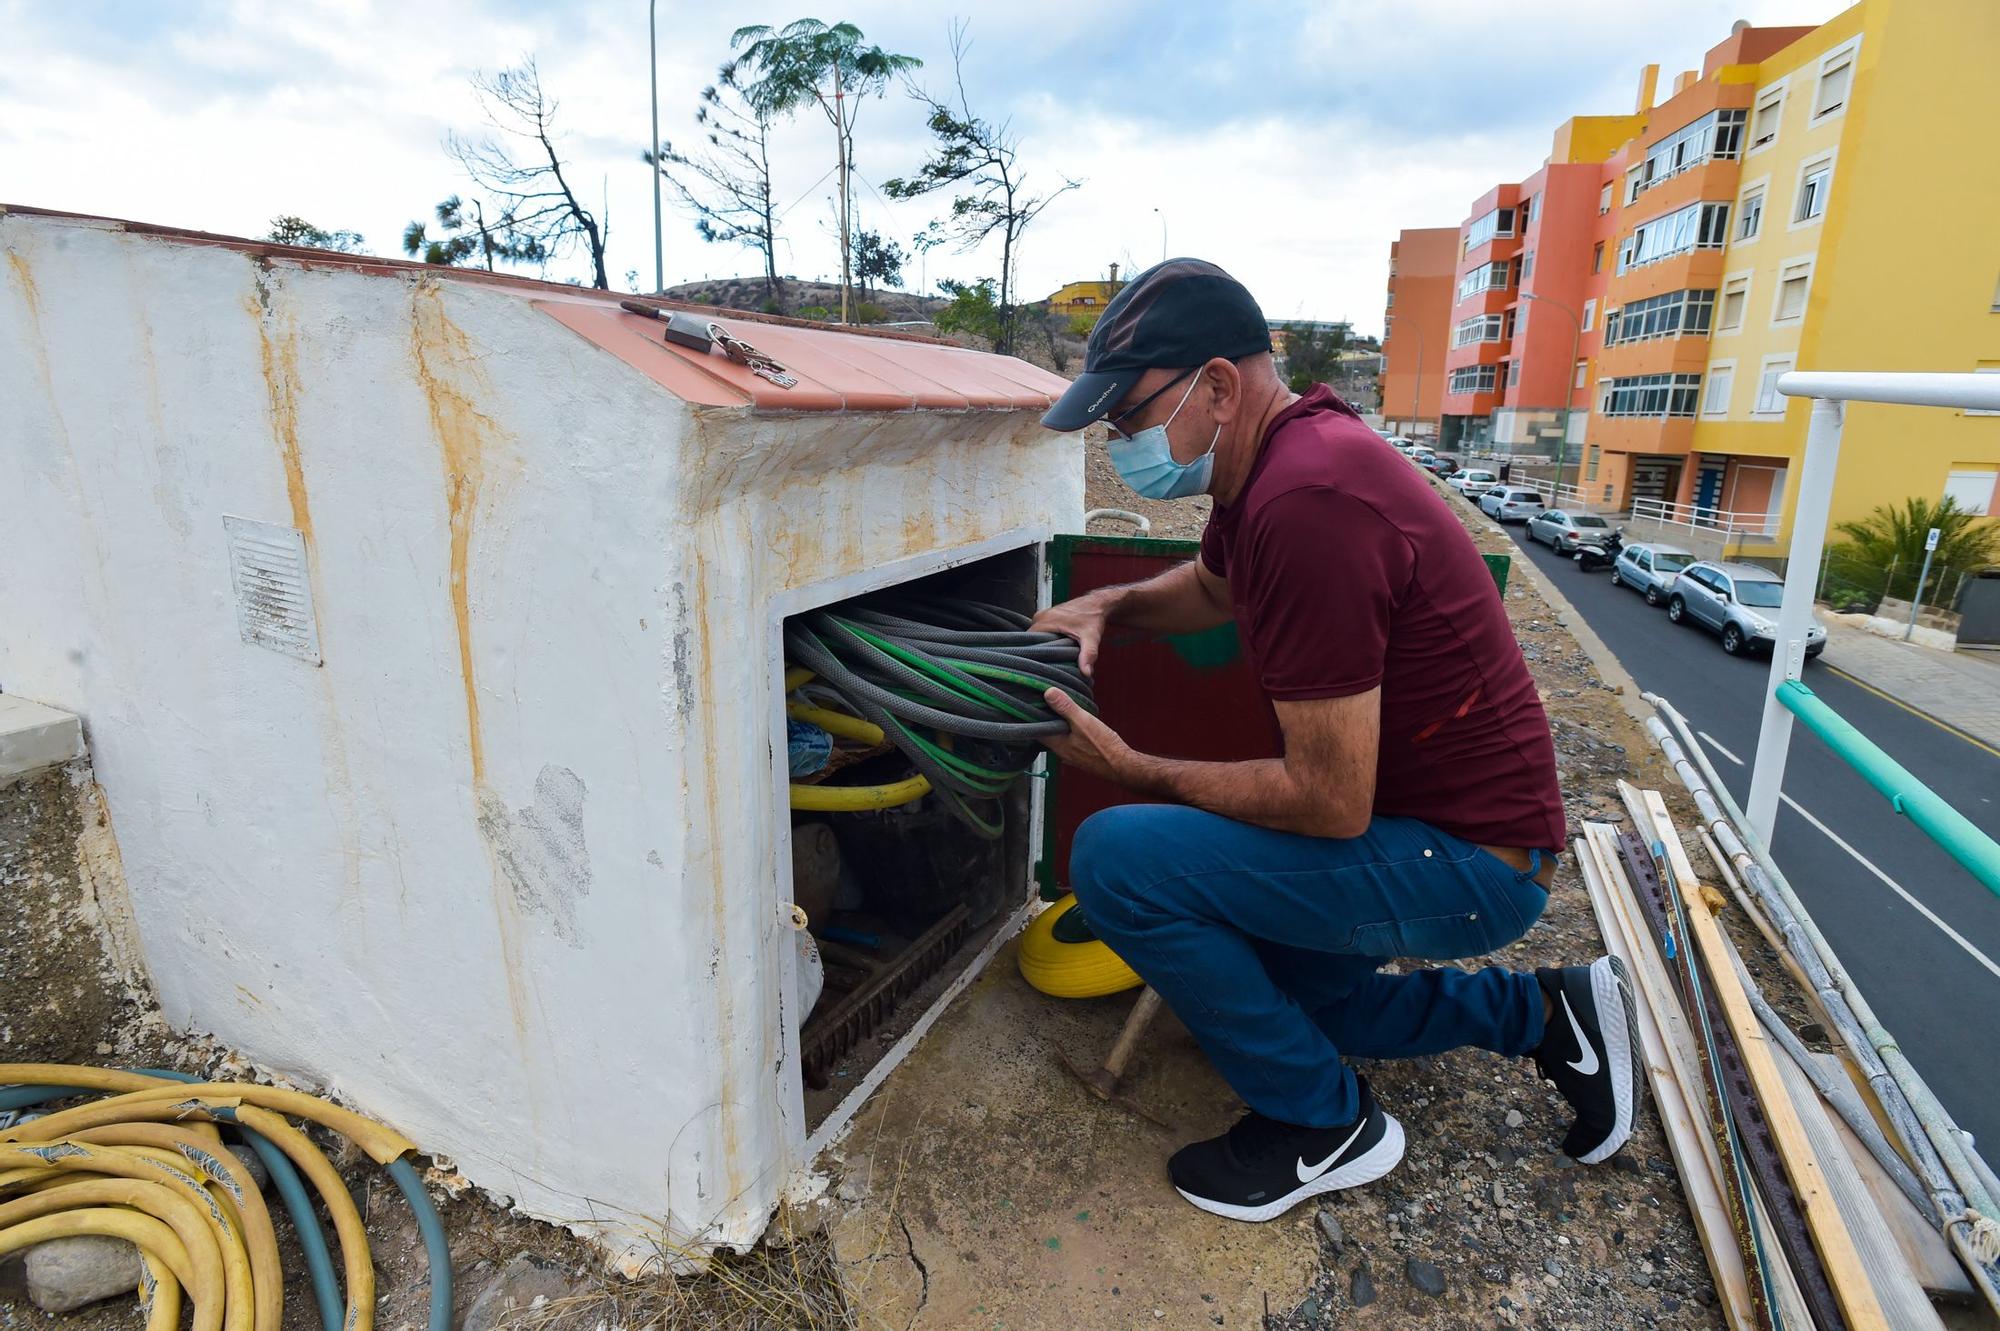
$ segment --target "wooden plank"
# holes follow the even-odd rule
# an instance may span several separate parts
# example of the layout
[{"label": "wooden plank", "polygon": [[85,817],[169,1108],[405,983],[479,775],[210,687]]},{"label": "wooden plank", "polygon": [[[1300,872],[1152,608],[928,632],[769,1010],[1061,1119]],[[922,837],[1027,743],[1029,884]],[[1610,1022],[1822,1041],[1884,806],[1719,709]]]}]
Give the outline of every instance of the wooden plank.
[{"label": "wooden plank", "polygon": [[1806,1218],[1816,1248],[1851,1331],[1885,1331],[1889,1325],[1866,1270],[1774,1062],[1770,1045],[1739,983],[1721,938],[1720,928],[1694,874],[1660,795],[1655,791],[1643,791],[1640,796],[1651,818],[1641,825],[1663,843],[1671,871],[1675,874],[1693,948],[1705,960],[1708,986],[1715,995],[1736,1038],[1771,1135]]},{"label": "wooden plank", "polygon": [[1782,1047],[1772,1048],[1773,1058],[1808,1140],[1887,1318],[1900,1331],[1943,1331],[1943,1325],[1882,1216],[1881,1211],[1836,1135],[1831,1119],[1809,1079]]},{"label": "wooden plank", "polygon": [[[1686,1041],[1686,1028],[1678,1024],[1671,1035],[1660,1018],[1678,1016],[1669,988],[1664,987],[1660,964],[1643,935],[1633,936],[1618,908],[1618,893],[1630,893],[1614,855],[1607,863],[1594,833],[1609,833],[1608,824],[1585,824],[1586,837],[1574,843],[1591,902],[1609,951],[1625,962],[1639,992],[1638,1008],[1642,1050],[1655,1104],[1729,1325],[1737,1331],[1747,1331],[1760,1325],[1745,1268],[1722,1191],[1719,1156],[1705,1125],[1707,1112],[1690,1104],[1688,1096],[1700,1093],[1701,1080],[1688,1080],[1676,1069],[1683,1058],[1692,1063],[1693,1051],[1675,1049],[1674,1040]],[[1666,1011],[1655,1011],[1663,998]]]}]

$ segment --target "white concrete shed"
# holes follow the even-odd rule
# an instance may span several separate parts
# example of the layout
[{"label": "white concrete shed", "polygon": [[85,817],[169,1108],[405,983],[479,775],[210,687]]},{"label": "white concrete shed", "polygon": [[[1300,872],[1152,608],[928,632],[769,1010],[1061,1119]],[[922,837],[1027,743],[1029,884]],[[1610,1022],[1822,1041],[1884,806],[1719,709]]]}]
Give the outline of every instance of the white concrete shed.
[{"label": "white concrete shed", "polygon": [[782,388],[717,355],[664,344],[659,325],[607,293],[7,206],[0,224],[0,690],[81,714],[114,820],[141,951],[172,1023],[206,1032],[379,1116],[523,1209],[642,1253],[654,1238],[733,1244],[753,1240],[814,1140],[802,1111],[792,953],[779,623],[794,611],[1040,543],[1082,519],[1082,450],[1036,421],[1063,381],[1027,364],[932,342],[715,313],[717,323],[779,360],[798,381]]}]

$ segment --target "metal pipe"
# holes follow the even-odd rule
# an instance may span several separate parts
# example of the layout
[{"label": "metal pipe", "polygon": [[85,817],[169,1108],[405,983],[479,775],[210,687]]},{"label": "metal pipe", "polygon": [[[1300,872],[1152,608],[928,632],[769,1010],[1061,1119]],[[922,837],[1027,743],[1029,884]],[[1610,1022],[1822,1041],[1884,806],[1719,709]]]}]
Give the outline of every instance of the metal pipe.
[{"label": "metal pipe", "polygon": [[[657,45],[656,34],[657,0],[649,0],[649,54],[652,128],[651,153],[657,155],[660,150],[657,83]],[[661,189],[661,168],[657,158],[653,164],[653,200],[656,270],[656,293],[664,291],[663,239]]]},{"label": "metal pipe", "polygon": [[1793,371],[1782,375],[1777,386],[1781,395],[1889,404],[1946,407],[2000,412],[2000,384],[1993,376],[1974,373],[1838,372]]},{"label": "metal pipe", "polygon": [[1793,680],[1778,688],[1778,701],[1832,749],[1836,755],[1889,801],[1893,809],[1907,819],[1990,889],[2000,896],[2000,846],[1822,701],[1801,682]]},{"label": "metal pipe", "polygon": [[1772,841],[1791,733],[1791,715],[1775,697],[1781,684],[1801,678],[1806,636],[1812,617],[1813,590],[1810,571],[1817,568],[1823,550],[1844,418],[1844,402],[1820,399],[1813,403],[1786,567],[1786,573],[1747,808],[1749,827],[1767,847]]}]

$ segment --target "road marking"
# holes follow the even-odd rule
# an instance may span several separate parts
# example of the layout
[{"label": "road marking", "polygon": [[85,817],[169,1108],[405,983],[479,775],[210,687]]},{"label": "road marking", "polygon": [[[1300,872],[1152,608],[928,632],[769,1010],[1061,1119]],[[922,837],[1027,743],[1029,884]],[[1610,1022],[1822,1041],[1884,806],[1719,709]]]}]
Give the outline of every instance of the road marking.
[{"label": "road marking", "polygon": [[1743,761],[1727,749],[1718,741],[1704,731],[1696,731],[1697,735],[1720,754],[1737,766],[1744,766]]},{"label": "road marking", "polygon": [[1933,725],[1951,735],[1996,757],[2000,757],[2000,750],[1959,728],[1915,707],[1835,665],[1823,663],[1823,667],[1843,679]]},{"label": "road marking", "polygon": [[[1977,948],[1854,847],[1846,841],[1789,795],[1781,792],[1781,800],[1894,891],[1911,906],[1996,977],[2000,977],[2000,965]],[[1743,762],[1706,732],[1696,731],[1698,737],[1739,767]]]},{"label": "road marking", "polygon": [[1997,978],[2000,978],[2000,965],[1982,952],[1860,852],[1788,795],[1780,793],[1781,800],[1876,876]]}]

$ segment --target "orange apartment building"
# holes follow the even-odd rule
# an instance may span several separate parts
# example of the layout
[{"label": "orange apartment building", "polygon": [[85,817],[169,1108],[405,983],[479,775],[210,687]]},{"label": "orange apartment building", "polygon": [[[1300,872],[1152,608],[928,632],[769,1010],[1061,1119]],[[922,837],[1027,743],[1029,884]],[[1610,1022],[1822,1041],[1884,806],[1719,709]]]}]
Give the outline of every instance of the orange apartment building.
[{"label": "orange apartment building", "polygon": [[1413,438],[1434,439],[1437,433],[1460,241],[1458,227],[1405,229],[1391,245],[1382,350],[1381,405],[1385,430]]}]

